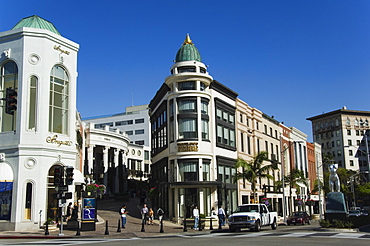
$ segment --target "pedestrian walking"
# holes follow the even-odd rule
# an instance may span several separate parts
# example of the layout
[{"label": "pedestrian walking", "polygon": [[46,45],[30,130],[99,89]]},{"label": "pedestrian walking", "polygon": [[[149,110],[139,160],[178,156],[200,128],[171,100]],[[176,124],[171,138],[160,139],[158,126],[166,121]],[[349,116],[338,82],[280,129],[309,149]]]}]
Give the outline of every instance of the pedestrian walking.
[{"label": "pedestrian walking", "polygon": [[198,229],[199,219],[199,210],[197,206],[195,206],[193,210],[194,224],[194,230],[200,230]]},{"label": "pedestrian walking", "polygon": [[67,223],[68,221],[69,220],[70,220],[72,216],[74,207],[73,206],[72,202],[70,202],[67,208],[66,219]]},{"label": "pedestrian walking", "polygon": [[148,217],[148,223],[149,225],[153,225],[154,212],[152,208],[149,208]]},{"label": "pedestrian walking", "polygon": [[225,221],[226,215],[224,210],[221,205],[220,208],[218,210],[218,215],[220,222],[221,226],[224,226],[225,225]]},{"label": "pedestrian walking", "polygon": [[164,212],[162,208],[158,208],[157,212],[159,224],[160,225],[163,218]]},{"label": "pedestrian walking", "polygon": [[146,204],[144,204],[142,210],[141,208],[142,222],[143,223],[146,225],[147,221],[146,223],[148,214],[149,211]]},{"label": "pedestrian walking", "polygon": [[125,229],[126,221],[126,215],[128,212],[126,206],[127,205],[122,205],[121,210],[120,208],[121,221],[122,225],[122,229]]}]

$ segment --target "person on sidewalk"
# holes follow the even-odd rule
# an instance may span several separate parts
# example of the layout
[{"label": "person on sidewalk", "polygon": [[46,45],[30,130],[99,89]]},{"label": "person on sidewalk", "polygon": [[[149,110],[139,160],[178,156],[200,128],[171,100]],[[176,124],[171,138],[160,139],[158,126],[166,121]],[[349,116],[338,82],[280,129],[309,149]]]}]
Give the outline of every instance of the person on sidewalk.
[{"label": "person on sidewalk", "polygon": [[149,208],[148,217],[148,223],[149,225],[153,225],[154,212],[152,208]]},{"label": "person on sidewalk", "polygon": [[74,206],[73,208],[72,202],[70,202],[67,208],[66,219],[67,223],[68,221],[68,219],[69,221],[72,217]]},{"label": "person on sidewalk", "polygon": [[193,210],[194,224],[194,230],[198,230],[199,218],[199,210],[197,206],[195,206]]},{"label": "person on sidewalk", "polygon": [[218,210],[218,215],[221,226],[224,226],[225,225],[225,221],[226,215],[224,210],[221,205],[220,208]]},{"label": "person on sidewalk", "polygon": [[164,212],[162,208],[158,208],[157,212],[158,216],[159,225],[161,225],[161,222],[163,218],[164,214]]},{"label": "person on sidewalk", "polygon": [[141,208],[142,222],[143,223],[146,225],[147,217],[149,211],[146,204],[144,204],[142,210]]},{"label": "person on sidewalk", "polygon": [[126,205],[122,205],[120,212],[121,215],[122,229],[125,229],[126,221],[126,215],[128,212],[126,208]]}]

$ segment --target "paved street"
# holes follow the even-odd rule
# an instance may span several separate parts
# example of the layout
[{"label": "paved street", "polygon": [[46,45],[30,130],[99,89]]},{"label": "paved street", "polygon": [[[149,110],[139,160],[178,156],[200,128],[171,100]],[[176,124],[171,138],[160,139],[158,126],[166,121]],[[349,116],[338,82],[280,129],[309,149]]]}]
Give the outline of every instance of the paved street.
[{"label": "paved street", "polygon": [[[307,245],[304,243],[308,238],[312,239],[308,245],[313,245],[312,241],[318,241],[317,245],[324,245],[321,243],[330,238],[326,245],[330,245],[340,237],[340,241],[336,244],[341,245],[348,240],[351,245],[362,245],[362,243],[358,244],[353,244],[351,240],[358,242],[365,241],[370,244],[370,232],[358,232],[346,230],[332,231],[326,231],[320,230],[318,221],[314,221],[309,225],[299,225],[293,226],[281,225],[274,231],[267,227],[258,233],[245,230],[234,233],[230,233],[227,225],[220,230],[214,224],[215,230],[194,231],[190,227],[185,233],[182,226],[165,220],[164,227],[164,232],[160,233],[160,227],[156,219],[155,225],[146,225],[144,228],[145,232],[142,232],[139,199],[135,198],[127,202],[118,202],[113,200],[103,200],[98,202],[98,209],[99,221],[96,225],[96,231],[81,231],[81,236],[76,236],[76,230],[64,230],[64,236],[59,236],[59,230],[55,231],[50,231],[50,236],[45,236],[44,230],[23,232],[0,232],[0,245],[16,245],[21,242],[25,245],[41,245],[47,242],[52,243],[58,242],[59,245],[68,244],[68,245],[89,243],[93,245],[98,244],[113,245],[124,240],[136,245],[144,245],[149,239],[152,246],[158,245],[157,241],[162,243],[160,245],[173,245],[174,241],[184,241],[178,239],[183,239],[188,244],[195,240],[198,244],[204,242],[223,242],[227,243],[227,239],[232,239],[234,243],[245,240],[258,242],[260,246],[269,241],[277,245],[281,242],[290,242],[295,245],[293,242],[299,238],[300,245]],[[121,229],[121,232],[117,232],[120,216],[118,212],[123,203],[125,203],[129,212],[127,219],[126,229]],[[266,238],[264,241],[258,238]],[[182,244],[176,242],[177,246]]]}]

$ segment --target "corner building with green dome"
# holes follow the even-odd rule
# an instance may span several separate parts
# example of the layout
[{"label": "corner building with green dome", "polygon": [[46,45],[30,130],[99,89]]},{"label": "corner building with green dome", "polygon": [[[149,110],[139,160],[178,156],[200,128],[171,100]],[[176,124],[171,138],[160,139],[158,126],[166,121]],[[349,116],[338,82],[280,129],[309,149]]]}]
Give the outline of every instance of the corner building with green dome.
[{"label": "corner building with green dome", "polygon": [[179,223],[185,218],[192,217],[192,210],[194,206],[198,206],[200,213],[208,217],[211,213],[211,209],[217,210],[221,205],[228,214],[237,207],[237,187],[232,178],[236,172],[234,165],[237,158],[235,130],[235,122],[236,100],[238,94],[214,79],[207,71],[207,66],[203,63],[199,52],[188,35],[178,51],[171,72],[150,103],[151,116],[152,173],[151,188],[156,187],[157,194],[152,201],[154,206],[163,208],[168,217]]}]

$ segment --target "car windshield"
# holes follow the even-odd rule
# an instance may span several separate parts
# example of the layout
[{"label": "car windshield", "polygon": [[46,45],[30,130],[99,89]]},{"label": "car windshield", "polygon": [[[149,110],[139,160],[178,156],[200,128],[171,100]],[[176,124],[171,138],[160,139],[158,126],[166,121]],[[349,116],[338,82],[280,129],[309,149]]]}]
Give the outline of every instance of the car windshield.
[{"label": "car windshield", "polygon": [[236,212],[258,212],[258,205],[250,205],[246,206],[242,206],[236,207],[238,208],[234,211]]},{"label": "car windshield", "polygon": [[293,212],[292,216],[304,216],[304,213],[300,212]]}]

